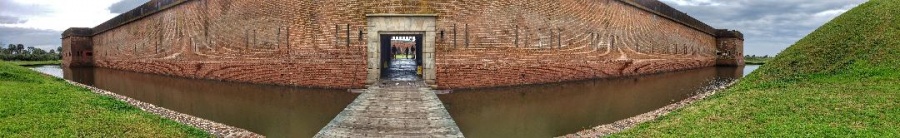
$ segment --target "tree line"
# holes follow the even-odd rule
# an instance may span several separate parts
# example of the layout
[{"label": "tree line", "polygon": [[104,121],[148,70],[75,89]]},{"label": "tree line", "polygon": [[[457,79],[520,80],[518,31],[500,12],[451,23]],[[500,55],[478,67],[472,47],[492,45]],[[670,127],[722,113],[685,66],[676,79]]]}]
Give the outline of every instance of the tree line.
[{"label": "tree line", "polygon": [[9,44],[5,47],[0,46],[0,59],[7,61],[38,61],[59,60],[62,58],[60,53],[62,53],[62,47],[59,47],[53,50],[48,51],[43,49],[32,47],[27,47],[22,44]]}]

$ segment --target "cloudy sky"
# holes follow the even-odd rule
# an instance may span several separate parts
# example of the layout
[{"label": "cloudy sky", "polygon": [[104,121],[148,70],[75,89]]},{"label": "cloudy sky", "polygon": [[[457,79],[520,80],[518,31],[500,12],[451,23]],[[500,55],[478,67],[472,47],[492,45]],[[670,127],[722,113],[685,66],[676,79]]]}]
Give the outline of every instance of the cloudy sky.
[{"label": "cloudy sky", "polygon": [[[774,55],[795,42],[821,25],[866,0],[660,0],[714,27],[739,30],[745,34],[745,53],[759,55]],[[121,13],[129,10],[149,0],[0,0],[0,44],[17,43],[22,43],[28,46],[34,46],[47,49],[58,47],[60,43],[59,37],[62,31],[70,27],[93,27]]]},{"label": "cloudy sky", "polygon": [[0,43],[4,47],[8,44],[12,43],[17,44],[21,43],[27,46],[33,46],[45,49],[54,49],[61,45],[61,32],[70,27],[93,27],[123,12],[138,6],[148,0],[0,0]]},{"label": "cloudy sky", "polygon": [[739,30],[745,35],[745,54],[751,55],[775,55],[833,18],[868,0],[660,0],[716,28]]}]

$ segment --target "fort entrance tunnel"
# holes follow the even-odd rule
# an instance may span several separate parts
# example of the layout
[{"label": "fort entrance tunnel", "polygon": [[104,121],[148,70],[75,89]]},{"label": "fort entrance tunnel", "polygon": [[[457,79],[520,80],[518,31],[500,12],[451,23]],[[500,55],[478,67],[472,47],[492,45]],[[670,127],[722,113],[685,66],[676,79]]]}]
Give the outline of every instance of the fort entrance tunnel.
[{"label": "fort entrance tunnel", "polygon": [[417,81],[422,79],[423,69],[424,62],[422,58],[422,52],[418,49],[422,49],[421,39],[422,35],[381,35],[381,56],[380,60],[382,65],[381,74],[381,80],[398,81]]},{"label": "fort entrance tunnel", "polygon": [[[375,1],[211,0],[152,0],[146,4],[92,28],[71,28],[63,33],[64,66],[92,66],[140,72],[195,78],[242,82],[326,88],[363,88],[383,80],[420,80],[432,88],[447,89],[490,87],[542,83],[648,74],[720,65],[742,65],[743,37],[740,32],[712,27],[656,0],[569,0],[553,1],[531,0],[458,1],[450,0],[413,1],[403,0]],[[393,37],[414,38],[414,46],[393,46]],[[405,79],[392,75],[404,70],[409,77]]]}]

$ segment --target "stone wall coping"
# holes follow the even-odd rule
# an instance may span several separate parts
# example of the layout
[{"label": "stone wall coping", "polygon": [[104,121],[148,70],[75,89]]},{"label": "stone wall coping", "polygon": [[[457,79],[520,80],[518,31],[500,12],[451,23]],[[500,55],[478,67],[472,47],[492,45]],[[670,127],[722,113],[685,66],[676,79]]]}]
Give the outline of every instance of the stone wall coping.
[{"label": "stone wall coping", "polygon": [[135,21],[140,20],[144,18],[164,11],[181,4],[192,0],[151,0],[127,12],[121,14],[93,28],[93,35],[101,34],[105,32],[128,24]]},{"label": "stone wall coping", "polygon": [[[674,17],[664,14],[658,9],[652,9],[649,7],[644,6],[646,5],[642,5],[632,0],[615,0],[626,4],[651,13],[658,16],[671,20],[688,27],[710,35],[716,36],[715,32],[713,31],[717,30],[701,21],[697,20],[689,15],[684,14],[691,20],[692,20],[700,22],[700,23],[696,25],[688,23],[687,21],[680,20]],[[678,10],[673,8],[672,10],[674,10],[678,12],[682,12]],[[661,4],[665,5],[664,3]]]},{"label": "stone wall coping", "polygon": [[744,40],[744,38],[743,34],[739,31],[735,30],[719,29],[716,33],[717,38],[737,38],[741,40]]},{"label": "stone wall coping", "polygon": [[439,15],[435,14],[366,14],[366,17],[436,17]]},{"label": "stone wall coping", "polygon": [[65,30],[62,34],[62,39],[75,36],[76,37],[89,37],[93,35],[93,30],[90,28],[84,28],[75,27]]}]

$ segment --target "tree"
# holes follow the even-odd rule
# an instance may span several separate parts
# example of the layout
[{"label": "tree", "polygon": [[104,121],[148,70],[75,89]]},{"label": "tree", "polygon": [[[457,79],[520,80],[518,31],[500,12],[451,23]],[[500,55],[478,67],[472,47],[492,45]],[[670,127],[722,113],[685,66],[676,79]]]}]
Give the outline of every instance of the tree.
[{"label": "tree", "polygon": [[16,44],[16,53],[18,54],[22,54],[24,52],[25,48],[26,47],[22,44],[18,44],[17,46]]},{"label": "tree", "polygon": [[0,47],[0,59],[5,60],[31,61],[39,61],[54,60],[58,60],[62,58],[60,54],[57,50],[61,50],[61,46],[55,49],[52,49],[48,51],[43,49],[32,47],[28,47],[26,48],[24,44],[9,44],[7,48]]},{"label": "tree", "polygon": [[34,53],[34,52],[36,48],[32,47],[27,47],[25,51],[24,52],[24,53],[31,54],[37,54],[39,53]]},{"label": "tree", "polygon": [[29,47],[28,47],[31,54],[36,55],[43,55],[48,54],[48,52],[44,50],[39,48]]},{"label": "tree", "polygon": [[17,47],[17,46],[13,44],[9,44],[7,49],[9,53],[7,54],[15,54]]},{"label": "tree", "polygon": [[56,53],[57,59],[62,59],[63,52],[63,48],[61,47],[59,47],[55,50],[57,50],[57,55]]}]

